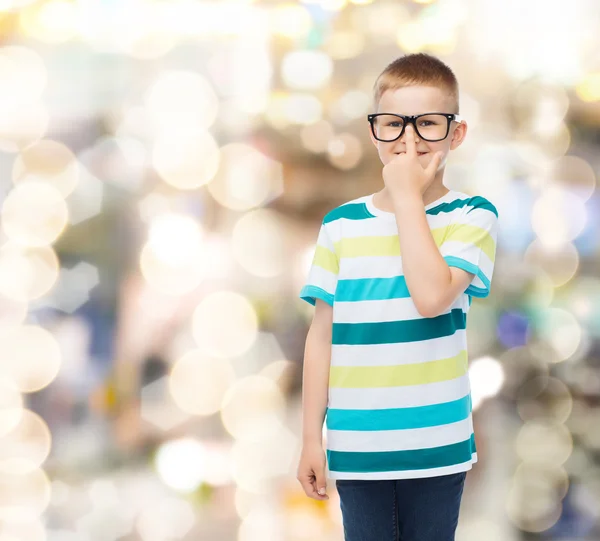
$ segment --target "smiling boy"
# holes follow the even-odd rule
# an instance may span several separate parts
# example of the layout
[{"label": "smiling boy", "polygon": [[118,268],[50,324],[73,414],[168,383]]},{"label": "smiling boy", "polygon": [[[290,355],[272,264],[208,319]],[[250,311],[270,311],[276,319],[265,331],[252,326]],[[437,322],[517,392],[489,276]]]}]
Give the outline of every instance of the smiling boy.
[{"label": "smiling boy", "polygon": [[[463,142],[468,124],[459,116],[458,84],[452,70],[437,58],[425,54],[403,55],[387,66],[374,84],[375,113],[368,115],[370,136],[383,164],[381,191],[347,202],[329,212],[322,221],[311,271],[299,296],[316,307],[307,337],[303,373],[303,446],[297,475],[307,495],[318,500],[326,499],[326,462],[339,492],[346,541],[453,541],[455,534],[466,473],[477,460],[473,423],[466,337],[466,321],[472,298],[488,296],[495,259],[498,212],[489,200],[445,188],[443,178],[447,155]],[[327,453],[323,451],[322,428],[326,417]]]}]

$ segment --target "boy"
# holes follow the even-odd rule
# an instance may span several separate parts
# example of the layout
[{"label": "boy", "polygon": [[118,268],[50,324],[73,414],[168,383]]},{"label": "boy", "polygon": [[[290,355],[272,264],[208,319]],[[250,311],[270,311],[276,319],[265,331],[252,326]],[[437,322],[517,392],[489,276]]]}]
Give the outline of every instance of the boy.
[{"label": "boy", "polygon": [[311,271],[299,297],[316,306],[306,343],[303,377],[303,447],[297,475],[307,495],[318,500],[327,499],[322,431],[323,421],[327,417],[327,462],[339,494],[346,541],[454,541],[465,476],[477,459],[473,428],[465,325],[472,297],[488,296],[495,257],[497,210],[488,200],[448,189],[443,185],[444,164],[449,151],[457,148],[465,138],[468,127],[458,114],[458,85],[452,70],[438,59],[424,53],[399,57],[382,72],[374,86],[376,114],[369,115],[370,134],[383,165],[384,186],[379,192],[355,199],[332,210],[323,218]]}]

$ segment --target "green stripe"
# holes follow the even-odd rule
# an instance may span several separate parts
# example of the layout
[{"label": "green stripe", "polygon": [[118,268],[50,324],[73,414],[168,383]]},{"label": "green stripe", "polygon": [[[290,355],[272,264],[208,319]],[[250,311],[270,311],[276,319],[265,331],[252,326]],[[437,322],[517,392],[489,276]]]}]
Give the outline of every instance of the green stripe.
[{"label": "green stripe", "polygon": [[452,335],[458,330],[466,329],[466,314],[460,309],[453,309],[450,313],[431,318],[384,322],[354,323],[334,323],[332,333],[332,345],[360,345],[394,343],[415,342]]},{"label": "green stripe", "polygon": [[323,222],[325,224],[344,218],[351,220],[360,220],[364,219],[375,218],[375,216],[370,213],[364,203],[354,203],[350,204],[345,204],[334,209],[325,215]]},{"label": "green stripe", "polygon": [[376,452],[348,452],[327,450],[327,458],[330,471],[347,472],[375,472],[417,470],[440,468],[463,463],[470,461],[475,450],[475,444],[474,433],[470,438],[461,442],[444,446],[415,450]]},{"label": "green stripe", "polygon": [[456,199],[449,203],[442,203],[426,211],[426,214],[435,215],[442,213],[448,213],[458,208],[461,208],[465,206],[470,206],[473,207],[466,212],[468,213],[475,209],[481,209],[488,210],[493,213],[498,217],[498,212],[494,205],[486,199],[478,196],[466,199]]}]

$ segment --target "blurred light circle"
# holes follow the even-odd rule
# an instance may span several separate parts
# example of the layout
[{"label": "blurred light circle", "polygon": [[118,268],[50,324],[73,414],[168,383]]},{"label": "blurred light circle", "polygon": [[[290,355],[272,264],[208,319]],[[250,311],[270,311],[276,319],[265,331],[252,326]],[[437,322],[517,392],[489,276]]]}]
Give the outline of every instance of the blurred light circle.
[{"label": "blurred light circle", "polygon": [[26,474],[41,466],[48,456],[51,448],[51,435],[48,426],[40,416],[30,410],[26,409],[21,411],[21,417],[17,425],[10,431],[0,437],[0,474]]},{"label": "blurred light circle", "polygon": [[[0,329],[12,326],[16,326],[22,324],[26,318],[28,310],[28,306],[26,302],[12,299],[0,293]],[[2,274],[2,261],[0,255],[0,281]]]},{"label": "blurred light circle", "polygon": [[0,541],[46,541],[47,537],[45,528],[40,519],[32,521],[22,522],[4,523],[0,531]]},{"label": "blurred light circle", "polygon": [[273,486],[279,479],[286,478],[292,473],[293,464],[298,448],[297,438],[286,428],[273,431],[269,438],[260,442],[256,442],[245,440],[236,440],[232,446],[230,466],[234,481],[239,487],[248,492],[256,494],[268,494]]},{"label": "blurred light circle", "polygon": [[31,325],[24,325],[0,330],[0,374],[13,380],[22,392],[31,393],[39,390],[50,384],[58,373],[62,359],[61,351],[57,342],[52,334],[39,326]]},{"label": "blurred light circle", "polygon": [[518,456],[525,462],[532,463],[538,465],[545,465],[554,467],[563,465],[569,457],[573,448],[573,443],[571,435],[567,427],[563,424],[534,421],[528,421],[523,426],[517,436],[515,443]]},{"label": "blurred light circle", "polygon": [[158,259],[175,266],[183,265],[194,260],[193,254],[196,248],[201,245],[203,233],[197,221],[189,216],[171,213],[165,213],[153,219],[150,227],[147,246],[152,250]]},{"label": "blurred light circle", "polygon": [[567,494],[569,487],[569,477],[567,472],[562,465],[553,466],[542,463],[538,464],[527,462],[522,462],[516,469],[513,479],[515,485],[530,489],[537,490],[551,494],[555,494],[558,498],[563,499]]},{"label": "blurred light circle", "polygon": [[279,276],[283,272],[286,262],[286,247],[280,221],[272,211],[265,209],[258,209],[247,213],[238,220],[233,229],[232,236],[232,245],[235,258],[245,270],[254,275],[267,278]]},{"label": "blurred light circle", "polygon": [[364,51],[365,47],[365,35],[357,31],[343,29],[341,30],[332,30],[324,45],[324,49],[329,56],[333,59],[338,60],[354,58]]},{"label": "blurred light circle", "polygon": [[581,326],[574,316],[568,311],[556,308],[549,308],[539,315],[537,325],[540,336],[551,345],[556,352],[560,361],[570,358],[577,350],[582,339],[582,330]]},{"label": "blurred light circle", "polygon": [[155,466],[160,477],[166,485],[178,491],[190,493],[197,489],[204,480],[206,473],[206,452],[202,443],[194,438],[183,438],[162,443],[155,456]]},{"label": "blurred light circle", "polygon": [[526,315],[514,310],[502,312],[498,321],[497,334],[498,338],[504,347],[511,348],[525,345],[528,341],[529,335],[529,321]]},{"label": "blurred light circle", "polygon": [[509,349],[503,352],[499,357],[499,361],[503,367],[505,378],[504,384],[502,390],[503,395],[515,400],[522,384],[529,378],[531,374],[537,374],[543,382],[543,378],[548,376],[549,370],[547,359],[534,355],[529,346],[523,346]]},{"label": "blurred light circle", "polygon": [[[21,422],[23,415],[23,401],[22,396],[14,381],[6,377],[0,377],[0,438],[13,431]],[[0,458],[2,454],[2,450],[0,450]]]},{"label": "blurred light circle", "polygon": [[271,23],[271,27],[274,33],[289,38],[299,38],[307,35],[310,31],[312,27],[312,18],[306,8],[301,5],[290,3],[283,3],[285,4],[275,5],[270,11]]},{"label": "blurred light circle", "polygon": [[200,74],[190,71],[175,71],[171,70],[162,73],[146,93],[145,98],[146,106],[150,112],[157,134],[166,129],[171,132],[181,131],[195,133],[201,128],[209,128],[214,122],[218,113],[218,98],[209,82]]},{"label": "blurred light circle", "polygon": [[50,501],[50,482],[44,471],[40,469],[35,469],[23,474],[0,472],[0,520],[7,523],[20,523],[36,521],[46,509]]},{"label": "blurred light circle", "polygon": [[492,357],[487,356],[475,360],[470,364],[469,371],[469,378],[471,385],[473,402],[478,404],[483,400],[495,396],[501,390],[504,380],[504,370],[500,363]]},{"label": "blurred light circle", "polygon": [[367,115],[371,107],[372,97],[362,90],[352,90],[343,94],[335,104],[332,109],[332,116],[335,122],[341,124],[346,124],[350,121],[360,119]]},{"label": "blurred light circle", "polygon": [[248,376],[237,381],[230,387],[224,398],[221,413],[223,424],[229,433],[237,439],[253,442],[260,442],[266,439],[281,427],[285,412],[285,400],[281,391],[277,384],[270,379],[263,376]]},{"label": "blurred light circle", "polygon": [[330,163],[339,169],[344,170],[348,170],[357,166],[361,159],[363,153],[362,144],[356,136],[348,133],[342,133],[330,140],[328,147],[328,158]]},{"label": "blurred light circle", "polygon": [[258,329],[258,320],[255,310],[246,297],[231,291],[218,291],[209,294],[202,300],[193,313],[192,322],[192,331],[194,338],[200,349],[209,355],[221,358],[227,358],[239,356],[246,352],[256,340]]},{"label": "blurred light circle", "polygon": [[152,163],[157,172],[164,181],[176,188],[183,190],[190,190],[195,189],[209,182],[217,172],[220,160],[219,149],[214,139],[208,132],[192,134],[180,134],[176,131],[168,131],[157,136],[152,150]]},{"label": "blurred light circle", "polygon": [[569,417],[571,413],[573,404],[573,399],[570,390],[563,381],[553,377],[542,376],[540,377],[535,377],[525,382],[519,389],[517,393],[517,410],[521,418],[525,421],[543,421],[553,423],[564,423]]},{"label": "blurred light circle", "polygon": [[557,248],[574,239],[583,231],[587,218],[587,213],[584,200],[561,188],[554,186],[544,191],[542,195],[534,204],[531,217],[533,229],[543,244],[547,247]]},{"label": "blurred light circle", "polygon": [[562,513],[562,504],[560,499],[556,497],[555,492],[544,489],[531,489],[527,490],[514,487],[508,493],[506,504],[506,511],[509,518],[513,524],[523,531],[534,533],[540,533],[549,529],[557,522]]},{"label": "blurred light circle", "polygon": [[322,119],[323,109],[321,102],[317,97],[306,94],[291,94],[284,99],[282,105],[282,112],[285,120],[289,123],[301,125],[308,125],[317,122]]},{"label": "blurred light circle", "polygon": [[2,227],[8,237],[16,243],[25,246],[36,247],[48,245],[54,242],[64,230],[68,219],[68,209],[63,197],[58,189],[46,183],[34,181],[19,184],[8,194],[2,206]]},{"label": "blurred light circle", "polygon": [[577,96],[584,102],[591,102],[600,101],[600,72],[592,72],[585,75],[582,80],[577,84],[576,89]]},{"label": "blurred light circle", "polygon": [[189,539],[188,535],[194,526],[196,519],[195,512],[191,502],[183,499],[171,496],[162,496],[148,501],[141,509],[136,519],[136,529],[141,536],[136,538],[145,541],[157,541],[183,539]]},{"label": "blurred light circle", "polygon": [[24,32],[37,40],[49,43],[60,43],[68,41],[76,36],[77,30],[76,26],[77,20],[77,6],[72,2],[65,0],[48,0],[30,8],[24,9],[20,14],[20,24]]},{"label": "blurred light circle", "polygon": [[41,140],[23,149],[14,161],[12,174],[13,180],[16,184],[26,180],[33,180],[41,182],[46,182],[58,190],[63,198],[68,196],[77,186],[79,175],[79,165],[70,149],[61,143],[51,140]]},{"label": "blurred light circle", "polygon": [[320,88],[327,84],[331,77],[333,72],[333,63],[331,58],[324,52],[316,50],[305,50],[303,51],[293,51],[286,54],[282,61],[282,76],[284,81],[289,88],[297,90],[312,90]]},{"label": "blurred light circle", "polygon": [[35,2],[37,0],[0,0],[0,12],[4,12],[15,11]]},{"label": "blurred light circle", "polygon": [[26,103],[13,105],[8,102],[0,102],[0,150],[7,152],[17,152],[38,140],[42,138],[47,131],[49,123],[49,113],[47,107],[41,103]]},{"label": "blurred light circle", "polygon": [[596,186],[596,176],[592,167],[587,161],[579,157],[569,155],[560,157],[552,165],[550,176],[553,182],[557,184],[563,189],[568,191],[583,200],[588,200],[594,193]]},{"label": "blurred light circle", "polygon": [[241,522],[239,528],[236,541],[255,541],[260,539],[262,541],[278,541],[284,538],[284,525],[283,516],[270,506],[265,505],[252,509]]},{"label": "blurred light circle", "polygon": [[0,103],[15,106],[23,104],[31,105],[41,98],[47,84],[47,71],[42,56],[32,49],[20,46],[0,47],[0,79],[4,82],[0,87]]},{"label": "blurred light circle", "polygon": [[59,263],[56,254],[52,248],[46,246],[34,248],[26,248],[10,243],[0,247],[0,294],[15,302],[27,302],[41,297],[47,293],[58,280],[59,272]]},{"label": "blurred light circle", "polygon": [[[140,269],[144,278],[150,286],[160,292],[170,295],[182,295],[190,292],[197,288],[205,276],[209,262],[203,246],[187,245],[188,252],[184,254],[185,246],[177,245],[173,248],[160,248],[158,254],[156,250],[156,238],[153,245],[149,242],[143,246],[140,256]],[[171,250],[179,256],[179,261],[173,261],[165,258],[165,253]]]},{"label": "blurred light circle", "polygon": [[225,359],[211,359],[198,349],[187,353],[175,362],[171,370],[169,381],[169,389],[176,404],[185,412],[196,415],[211,415],[219,411],[225,394],[235,379],[235,372],[230,362]]},{"label": "blurred light circle", "polygon": [[149,154],[145,144],[135,137],[129,137],[125,135],[115,137],[106,135],[97,139],[92,146],[79,153],[79,157],[91,173],[103,181],[116,185],[133,193],[141,189],[147,176],[147,168],[149,160]]},{"label": "blurred light circle", "polygon": [[209,193],[224,207],[235,210],[245,210],[259,206],[268,200],[280,195],[283,191],[283,182],[282,167],[280,163],[266,156],[250,145],[239,143],[232,143],[221,148],[220,166],[216,175],[207,186]]},{"label": "blurred light circle", "polygon": [[575,246],[571,243],[567,243],[559,245],[546,245],[542,240],[538,239],[532,242],[527,249],[524,255],[524,261],[529,264],[535,267],[539,267],[552,282],[553,287],[559,287],[564,285],[572,279],[575,275],[579,266],[579,254]]},{"label": "blurred light circle", "polygon": [[303,146],[308,150],[314,153],[322,153],[327,151],[330,140],[334,137],[334,131],[332,126],[327,120],[322,120],[313,124],[302,127],[300,135]]},{"label": "blurred light circle", "polygon": [[[555,270],[557,267],[550,264],[549,260],[551,260],[558,255],[544,248],[539,241],[535,240],[531,244],[525,255],[525,261],[535,266],[535,274],[527,288],[523,293],[525,306],[532,310],[548,308],[554,299],[554,293],[555,283],[548,273],[549,270]],[[568,255],[566,258],[560,256],[560,261],[564,262],[563,272],[553,277],[557,284],[566,283],[564,280],[573,276],[572,267],[572,257],[569,261]],[[572,245],[567,245],[566,249],[559,250],[559,254],[568,254]],[[575,261],[578,262],[578,254],[574,249]]]}]

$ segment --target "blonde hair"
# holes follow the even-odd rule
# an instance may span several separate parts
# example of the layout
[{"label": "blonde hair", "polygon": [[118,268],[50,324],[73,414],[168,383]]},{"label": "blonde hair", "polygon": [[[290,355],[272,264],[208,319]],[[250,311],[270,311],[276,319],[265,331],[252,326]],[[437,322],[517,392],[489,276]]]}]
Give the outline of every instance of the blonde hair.
[{"label": "blonde hair", "polygon": [[396,59],[387,66],[375,81],[373,89],[374,107],[378,107],[380,99],[385,91],[414,85],[433,86],[447,91],[455,103],[455,111],[448,111],[454,113],[459,113],[459,93],[458,82],[452,70],[444,63],[434,56],[423,53],[417,53],[402,56]]}]

